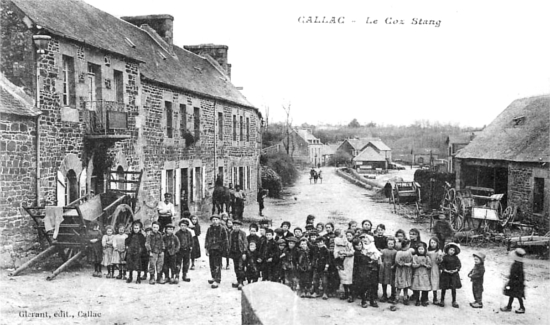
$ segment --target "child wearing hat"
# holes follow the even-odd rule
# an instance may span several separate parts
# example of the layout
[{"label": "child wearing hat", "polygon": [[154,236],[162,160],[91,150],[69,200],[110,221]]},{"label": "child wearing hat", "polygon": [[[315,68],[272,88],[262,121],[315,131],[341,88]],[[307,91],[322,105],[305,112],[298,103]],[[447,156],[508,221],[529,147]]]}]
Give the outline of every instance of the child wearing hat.
[{"label": "child wearing hat", "polygon": [[434,234],[435,234],[439,241],[440,247],[445,247],[445,243],[448,238],[452,238],[454,234],[454,231],[451,225],[444,214],[440,214],[438,220],[435,222],[433,230]]},{"label": "child wearing hat", "polygon": [[415,305],[420,307],[421,303],[425,308],[428,304],[428,293],[431,289],[430,273],[430,269],[432,265],[431,260],[429,256],[427,256],[427,245],[423,242],[418,242],[413,260],[412,267],[414,270],[412,281],[412,288],[416,301]]},{"label": "child wearing hat", "polygon": [[500,311],[507,312],[512,311],[512,304],[515,297],[519,300],[520,308],[516,310],[516,313],[521,314],[525,313],[525,308],[523,302],[523,298],[525,298],[524,272],[523,263],[523,258],[526,253],[524,249],[518,248],[510,253],[510,256],[514,261],[511,267],[510,272],[507,283],[504,290],[504,295],[509,297],[508,305],[506,307],[502,307]]},{"label": "child wearing hat", "polygon": [[179,250],[176,255],[176,265],[175,282],[177,283],[180,272],[181,270],[182,277],[182,281],[187,282],[191,282],[187,275],[189,268],[191,256],[194,246],[194,241],[193,237],[194,233],[188,228],[190,224],[190,220],[185,218],[180,220],[178,224],[180,228],[175,235],[179,241],[180,246]]},{"label": "child wearing hat", "polygon": [[145,245],[149,256],[149,267],[150,279],[149,284],[154,285],[155,283],[155,271],[156,273],[157,282],[161,280],[164,261],[164,251],[165,247],[162,235],[159,230],[160,227],[158,222],[152,222],[152,229],[151,233],[147,236]]},{"label": "child wearing hat", "polygon": [[455,309],[460,307],[456,301],[456,289],[461,289],[461,282],[459,272],[461,268],[461,264],[460,260],[457,255],[460,253],[460,245],[452,242],[448,244],[444,248],[445,255],[442,260],[440,267],[442,271],[440,278],[441,298],[439,306],[443,307],[445,306],[444,302],[446,290],[451,289],[452,297],[452,305]]},{"label": "child wearing hat", "polygon": [[472,282],[472,289],[475,302],[469,304],[473,308],[482,308],[483,306],[482,300],[483,284],[485,270],[484,266],[485,254],[479,252],[473,253],[474,263],[474,268],[470,271],[468,275]]},{"label": "child wearing hat", "polygon": [[210,219],[212,223],[207,231],[205,241],[205,248],[206,254],[209,258],[209,262],[212,279],[208,280],[209,283],[213,289],[218,288],[221,278],[222,256],[228,253],[229,247],[229,241],[227,232],[220,224],[220,219],[218,215],[212,215]]},{"label": "child wearing hat", "polygon": [[274,239],[274,233],[272,229],[266,229],[266,241],[263,246],[262,259],[264,266],[262,274],[262,281],[271,281],[273,278],[272,271],[273,273],[273,259],[276,253],[277,248],[277,244]]},{"label": "child wearing hat", "polygon": [[328,282],[327,278],[328,276],[330,253],[326,245],[323,237],[318,237],[314,240],[318,248],[312,252],[313,279],[312,284],[313,284],[312,293],[316,293],[317,297],[322,297],[323,300],[327,300],[328,298],[326,290],[327,290]]},{"label": "child wearing hat", "polygon": [[106,278],[113,278],[114,268],[112,265],[112,261],[114,252],[114,241],[113,228],[110,226],[105,227],[106,234],[102,238],[103,255],[102,258],[102,265],[107,267],[108,274],[107,274]]},{"label": "child wearing hat", "polygon": [[133,222],[131,228],[131,232],[126,239],[125,242],[126,247],[128,247],[126,257],[127,261],[127,265],[129,276],[126,282],[130,284],[133,280],[133,271],[136,271],[136,284],[141,283],[140,275],[142,264],[141,258],[143,253],[146,249],[145,245],[146,239],[142,232],[142,222],[138,220]]},{"label": "child wearing hat", "polygon": [[281,229],[283,230],[281,236],[284,240],[285,239],[293,235],[290,231],[291,225],[292,224],[288,221],[283,221],[281,225]]},{"label": "child wearing hat", "polygon": [[246,253],[248,248],[248,244],[245,232],[240,228],[243,223],[239,220],[233,220],[233,229],[229,235],[229,255],[233,260],[235,275],[236,273],[237,283],[233,283],[232,286],[238,288],[238,290],[242,290],[245,278],[244,262],[246,258]]},{"label": "child wearing hat", "polygon": [[173,224],[167,224],[165,227],[165,235],[163,236],[163,240],[165,248],[164,253],[164,262],[163,269],[164,277],[159,283],[164,285],[167,281],[171,284],[177,284],[178,282],[176,268],[176,255],[180,249],[180,243],[178,238],[174,233],[175,228]]},{"label": "child wearing hat", "polygon": [[249,234],[247,237],[247,242],[254,241],[258,242],[260,241],[260,237],[258,235],[258,225],[254,223],[251,223],[249,227]]},{"label": "child wearing hat", "polygon": [[282,238],[276,241],[277,247],[273,256],[272,263],[271,261],[270,281],[275,282],[281,283],[284,281],[283,266],[283,260],[281,260],[285,257],[286,241]]},{"label": "child wearing hat", "polygon": [[[141,258],[141,269],[143,273],[143,274],[140,278],[142,281],[147,279],[147,273],[149,269],[149,253],[146,248],[142,253]],[[152,233],[152,224],[150,221],[146,221],[144,225],[144,230],[143,228],[142,234],[144,235],[145,239]]]},{"label": "child wearing hat", "polygon": [[285,278],[285,284],[291,288],[291,290],[295,290],[297,285],[296,267],[297,257],[297,246],[298,240],[295,236],[291,236],[286,239],[287,245],[284,251],[284,257],[282,258],[283,270]]},{"label": "child wearing hat", "polygon": [[308,239],[301,239],[299,247],[297,257],[297,263],[296,267],[298,272],[300,293],[300,297],[304,298],[307,297],[311,297],[310,292],[312,277],[312,267],[311,258],[308,245]]}]

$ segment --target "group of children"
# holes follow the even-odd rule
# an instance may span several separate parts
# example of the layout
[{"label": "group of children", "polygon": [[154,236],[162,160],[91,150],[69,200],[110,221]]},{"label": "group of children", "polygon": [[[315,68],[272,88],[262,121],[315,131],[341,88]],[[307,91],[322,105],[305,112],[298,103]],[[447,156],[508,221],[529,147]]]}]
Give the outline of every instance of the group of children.
[{"label": "group of children", "polygon": [[[178,284],[181,273],[181,279],[186,282],[191,281],[187,276],[189,268],[194,269],[194,261],[201,257],[198,236],[200,236],[200,225],[197,217],[187,212],[179,222],[179,230],[174,232],[175,228],[173,224],[166,225],[164,234],[159,231],[160,225],[156,221],[144,228],[141,221],[133,221],[128,234],[124,225],[118,226],[116,235],[111,225],[105,226],[105,234],[102,233],[97,222],[91,224],[92,230],[88,232],[90,243],[90,258],[94,265],[93,277],[102,277],[102,265],[107,268],[107,278],[125,279],[127,283],[133,282],[133,273],[136,272],[136,284],[147,279],[147,271],[150,275],[149,284],[161,283]],[[115,269],[118,269],[118,274],[115,278]]]},{"label": "group of children", "polygon": [[[432,304],[444,307],[447,290],[451,291],[452,307],[459,308],[456,298],[456,290],[462,287],[459,273],[462,266],[458,256],[461,251],[460,245],[452,242],[446,244],[435,237],[429,239],[428,243],[421,241],[420,232],[414,228],[409,231],[409,236],[401,229],[393,236],[384,236],[385,227],[382,223],[372,232],[372,222],[364,220],[359,229],[356,222],[351,221],[347,230],[336,229],[332,223],[314,225],[314,216],[307,216],[305,232],[298,226],[291,232],[291,223],[285,220],[276,230],[251,224],[248,236],[241,228],[241,222],[214,215],[206,237],[206,248],[209,254],[212,278],[209,282],[216,289],[221,281],[222,256],[228,256],[233,259],[237,281],[233,286],[241,290],[244,281],[255,282],[259,280],[284,283],[304,297],[321,297],[325,299],[336,295],[336,290],[343,284],[344,293],[339,298],[353,303],[356,298],[361,298],[361,307],[378,307],[377,301],[395,303],[402,302],[405,306],[412,302],[417,306],[428,306],[428,293],[432,292]],[[477,252],[473,254],[475,266],[468,274],[472,282],[474,301],[470,305],[474,308],[483,308],[482,298],[485,254]],[[519,296],[520,308],[517,313],[525,312],[523,302]],[[382,297],[378,297],[379,283],[382,289]],[[502,311],[511,310],[512,297],[509,306]],[[437,291],[441,291],[439,299]]]}]

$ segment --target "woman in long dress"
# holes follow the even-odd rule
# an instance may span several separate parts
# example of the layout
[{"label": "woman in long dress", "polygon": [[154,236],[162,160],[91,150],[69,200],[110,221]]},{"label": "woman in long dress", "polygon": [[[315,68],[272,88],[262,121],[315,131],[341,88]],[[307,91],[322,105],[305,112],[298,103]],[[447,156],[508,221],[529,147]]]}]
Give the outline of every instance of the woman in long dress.
[{"label": "woman in long dress", "polygon": [[191,223],[193,232],[194,230],[193,243],[193,248],[191,254],[191,260],[192,264],[190,269],[193,270],[195,269],[195,259],[197,259],[201,257],[201,253],[199,241],[198,237],[201,235],[201,230],[197,215],[192,215],[191,218]]}]

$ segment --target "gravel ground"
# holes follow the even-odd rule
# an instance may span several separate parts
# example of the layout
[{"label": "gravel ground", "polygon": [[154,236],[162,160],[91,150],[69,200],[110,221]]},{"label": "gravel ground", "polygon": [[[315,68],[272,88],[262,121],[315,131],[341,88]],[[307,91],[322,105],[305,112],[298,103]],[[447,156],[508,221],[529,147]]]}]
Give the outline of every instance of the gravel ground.
[{"label": "gravel ground", "polygon": [[[1,324],[18,324],[23,323],[46,324],[50,323],[63,324],[158,324],[186,323],[201,324],[240,324],[241,294],[230,286],[235,277],[233,270],[223,270],[221,287],[212,290],[207,283],[210,276],[205,255],[197,263],[197,269],[189,272],[192,282],[172,285],[127,284],[121,280],[91,277],[93,270],[90,266],[77,267],[60,275],[53,281],[44,280],[52,269],[47,265],[25,272],[20,276],[8,278],[7,271],[0,271],[0,285],[1,291],[0,306]],[[511,262],[504,247],[478,248],[487,255],[483,309],[472,309],[468,304],[473,298],[467,273],[473,268],[473,248],[464,247],[460,256],[463,266],[460,273],[463,285],[456,295],[460,308],[431,306],[421,307],[397,305],[398,311],[389,311],[389,304],[380,303],[380,308],[360,308],[358,302],[351,304],[335,299],[301,299],[304,311],[310,315],[311,324],[348,324],[362,318],[369,322],[434,324],[444,322],[448,324],[549,324],[550,314],[544,293],[549,292],[549,262],[529,258],[525,265],[526,279],[526,314],[503,313],[498,310],[508,300],[501,294]],[[387,229],[386,234],[393,234],[398,229],[419,228],[423,239],[429,238],[429,223],[417,223],[412,220],[391,213],[390,206],[372,199],[374,192],[354,186],[336,175],[333,169],[323,168],[323,184],[310,184],[306,171],[295,186],[288,189],[283,199],[267,199],[264,213],[277,228],[284,219],[303,228],[307,214],[314,214],[320,222],[332,221],[340,228],[345,229],[349,220],[369,219],[375,224],[384,223]],[[257,206],[253,204],[246,208],[245,218],[257,218]],[[40,317],[33,317],[32,313],[48,313]],[[404,179],[411,174],[407,169]],[[203,224],[204,234],[207,225]]]}]

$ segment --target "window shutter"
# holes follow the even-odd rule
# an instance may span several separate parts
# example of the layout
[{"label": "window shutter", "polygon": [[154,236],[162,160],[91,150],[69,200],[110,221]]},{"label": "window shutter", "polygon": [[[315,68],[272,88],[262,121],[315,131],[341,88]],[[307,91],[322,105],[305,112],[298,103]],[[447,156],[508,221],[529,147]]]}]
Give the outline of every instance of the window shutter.
[{"label": "window shutter", "polygon": [[162,202],[165,192],[166,194],[166,170],[161,170],[161,186],[160,199]]},{"label": "window shutter", "polygon": [[175,200],[174,204],[176,205],[180,205],[181,195],[181,169],[177,168],[179,169],[176,169],[175,178],[176,176],[175,185],[176,189],[175,190]]},{"label": "window shutter", "polygon": [[65,177],[59,170],[57,173],[57,206],[65,206],[66,204],[66,190]]},{"label": "window shutter", "polygon": [[202,197],[200,198],[204,198],[205,196],[205,176],[206,172],[205,167],[203,164],[201,171],[202,179],[201,191],[203,192],[201,193]]}]

